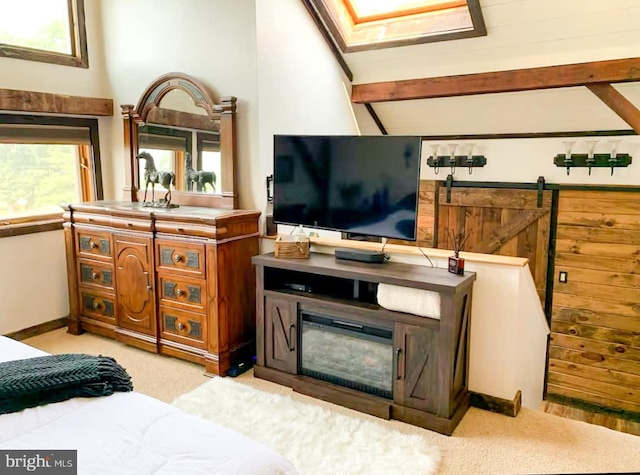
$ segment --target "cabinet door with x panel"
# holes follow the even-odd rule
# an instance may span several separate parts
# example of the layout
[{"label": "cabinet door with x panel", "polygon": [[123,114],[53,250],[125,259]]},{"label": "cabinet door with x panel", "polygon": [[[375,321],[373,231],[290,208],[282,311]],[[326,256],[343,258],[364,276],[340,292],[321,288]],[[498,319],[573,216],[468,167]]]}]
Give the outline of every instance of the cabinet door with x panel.
[{"label": "cabinet door with x panel", "polygon": [[265,340],[266,360],[266,366],[293,374],[297,373],[297,304],[295,300],[290,299],[267,296],[265,302],[266,336]]}]

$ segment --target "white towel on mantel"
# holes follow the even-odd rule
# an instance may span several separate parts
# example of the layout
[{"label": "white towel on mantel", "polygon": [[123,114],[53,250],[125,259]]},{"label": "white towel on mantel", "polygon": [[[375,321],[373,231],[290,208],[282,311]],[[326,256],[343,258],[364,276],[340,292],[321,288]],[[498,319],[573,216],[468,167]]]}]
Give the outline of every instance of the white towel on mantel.
[{"label": "white towel on mantel", "polygon": [[398,286],[390,284],[381,283],[378,285],[377,296],[378,304],[386,309],[396,311],[408,313],[435,319],[440,319],[440,293],[427,290]]}]

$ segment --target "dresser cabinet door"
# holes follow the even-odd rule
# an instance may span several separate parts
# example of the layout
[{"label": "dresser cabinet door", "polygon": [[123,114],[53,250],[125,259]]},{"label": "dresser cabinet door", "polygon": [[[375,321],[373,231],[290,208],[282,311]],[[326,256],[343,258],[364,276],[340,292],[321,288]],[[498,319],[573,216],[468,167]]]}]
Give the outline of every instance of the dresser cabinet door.
[{"label": "dresser cabinet door", "polygon": [[118,326],[127,329],[154,336],[156,332],[154,285],[153,271],[152,244],[151,238],[115,235],[116,265],[117,313]]},{"label": "dresser cabinet door", "polygon": [[266,359],[266,366],[293,374],[297,374],[297,353],[298,343],[297,320],[297,301],[284,298],[278,298],[266,297],[265,310],[266,339],[265,343]]}]

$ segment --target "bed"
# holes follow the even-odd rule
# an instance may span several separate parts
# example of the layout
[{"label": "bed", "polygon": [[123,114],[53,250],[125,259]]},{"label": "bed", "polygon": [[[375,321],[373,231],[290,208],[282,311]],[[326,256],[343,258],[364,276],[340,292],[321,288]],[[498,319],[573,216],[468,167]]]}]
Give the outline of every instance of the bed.
[{"label": "bed", "polygon": [[[291,463],[265,446],[234,431],[183,412],[165,403],[136,392],[127,392],[96,398],[78,398],[0,416],[0,449],[47,450],[74,449],[78,451],[78,474],[165,474],[169,475],[186,474],[281,474],[292,475],[298,473]],[[46,355],[46,353],[19,342],[0,336],[0,362]]]}]

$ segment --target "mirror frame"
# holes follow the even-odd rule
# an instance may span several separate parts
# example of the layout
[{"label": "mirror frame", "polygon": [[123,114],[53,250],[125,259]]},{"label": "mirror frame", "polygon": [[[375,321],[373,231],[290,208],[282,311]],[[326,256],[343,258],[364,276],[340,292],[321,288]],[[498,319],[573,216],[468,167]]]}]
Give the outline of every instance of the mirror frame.
[{"label": "mirror frame", "polygon": [[[135,202],[142,201],[144,192],[141,188],[137,155],[138,147],[138,127],[146,124],[150,113],[154,110],[160,109],[160,103],[166,94],[175,89],[182,90],[190,96],[196,106],[203,108],[206,112],[207,116],[181,112],[175,115],[190,118],[196,123],[204,120],[209,122],[220,120],[221,189],[215,194],[180,191],[172,191],[172,202],[180,205],[199,206],[213,208],[238,209],[238,202],[236,176],[236,106],[237,98],[232,96],[221,97],[219,103],[214,100],[212,95],[204,85],[191,76],[177,72],[171,72],[158,77],[145,89],[136,106],[130,105],[121,105],[124,127],[125,169],[125,186],[124,191],[125,199]],[[171,125],[186,127],[178,124],[155,122],[153,124],[164,126]],[[205,128],[196,131],[207,132]]]}]

